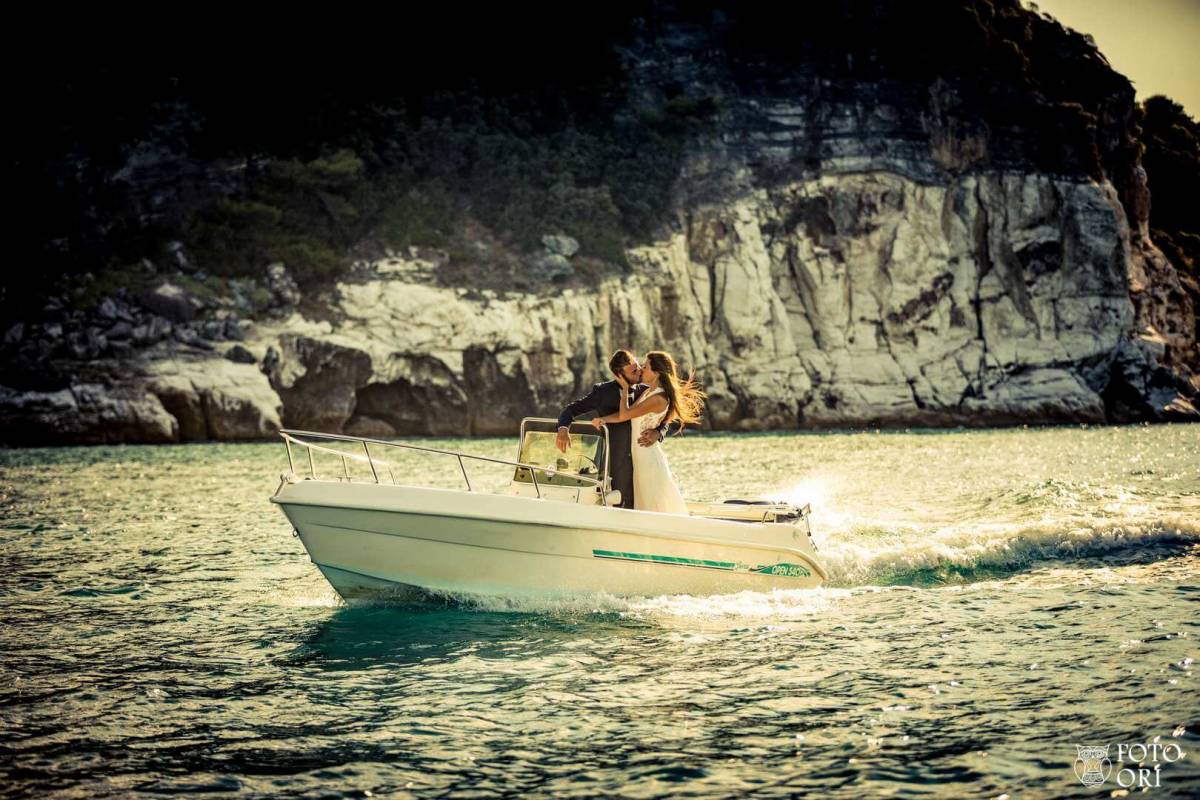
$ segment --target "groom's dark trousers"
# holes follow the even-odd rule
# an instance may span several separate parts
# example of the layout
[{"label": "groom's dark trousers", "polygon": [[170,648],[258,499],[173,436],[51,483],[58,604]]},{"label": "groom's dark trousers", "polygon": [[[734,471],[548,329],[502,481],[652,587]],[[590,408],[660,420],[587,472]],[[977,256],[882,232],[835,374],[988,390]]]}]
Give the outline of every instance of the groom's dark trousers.
[{"label": "groom's dark trousers", "polygon": [[[634,509],[634,492],[631,447],[631,424],[627,421],[608,425],[609,469],[613,488],[621,492],[620,508]],[[595,384],[587,395],[568,404],[559,416],[558,427],[569,427],[572,421],[578,417],[589,413],[604,416],[615,413],[619,410],[622,399],[622,389],[616,380]],[[647,387],[643,383],[632,387],[632,397],[635,401]]]}]

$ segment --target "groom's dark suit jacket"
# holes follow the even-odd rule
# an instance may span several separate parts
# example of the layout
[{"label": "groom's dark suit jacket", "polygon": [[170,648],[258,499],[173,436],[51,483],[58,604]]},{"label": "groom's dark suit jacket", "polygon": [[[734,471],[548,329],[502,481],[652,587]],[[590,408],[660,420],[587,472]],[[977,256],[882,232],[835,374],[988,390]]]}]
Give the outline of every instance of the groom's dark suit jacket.
[{"label": "groom's dark suit jacket", "polygon": [[[621,492],[621,507],[633,509],[634,503],[633,472],[631,446],[639,446],[631,440],[631,423],[627,422],[607,425],[610,451],[609,462],[613,488]],[[595,384],[587,395],[568,404],[559,416],[558,427],[568,427],[575,418],[590,413],[600,416],[616,413],[620,409],[622,389],[616,379]],[[631,388],[632,396],[635,401],[648,387],[644,384],[638,384]],[[664,432],[666,426],[660,426],[660,433]]]}]

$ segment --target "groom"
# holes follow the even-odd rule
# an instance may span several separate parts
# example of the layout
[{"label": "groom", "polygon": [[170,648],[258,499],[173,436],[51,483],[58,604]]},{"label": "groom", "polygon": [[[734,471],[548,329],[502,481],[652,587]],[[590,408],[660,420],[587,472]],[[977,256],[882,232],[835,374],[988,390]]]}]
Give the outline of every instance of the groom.
[{"label": "groom", "polygon": [[[601,416],[618,412],[626,393],[634,403],[647,387],[641,383],[642,367],[630,351],[622,349],[614,353],[609,362],[609,367],[616,379],[594,385],[587,395],[567,405],[558,418],[557,448],[565,453],[570,444],[569,426],[574,418],[590,412]],[[620,508],[634,509],[633,471],[631,449],[631,423],[626,422],[607,425],[610,452],[609,465],[612,487],[621,493]],[[646,431],[638,441],[643,446],[650,446],[662,440],[666,426],[662,424],[657,431],[653,429]]]}]

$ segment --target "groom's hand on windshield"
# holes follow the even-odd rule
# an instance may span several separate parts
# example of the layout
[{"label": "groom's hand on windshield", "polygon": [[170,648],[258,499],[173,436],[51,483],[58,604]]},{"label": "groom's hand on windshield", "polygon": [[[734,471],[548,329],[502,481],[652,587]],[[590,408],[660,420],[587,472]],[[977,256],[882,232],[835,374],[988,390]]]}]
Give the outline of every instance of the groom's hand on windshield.
[{"label": "groom's hand on windshield", "polygon": [[569,429],[565,427],[560,427],[557,432],[556,445],[559,450],[564,453],[567,451],[570,446],[570,438]]}]

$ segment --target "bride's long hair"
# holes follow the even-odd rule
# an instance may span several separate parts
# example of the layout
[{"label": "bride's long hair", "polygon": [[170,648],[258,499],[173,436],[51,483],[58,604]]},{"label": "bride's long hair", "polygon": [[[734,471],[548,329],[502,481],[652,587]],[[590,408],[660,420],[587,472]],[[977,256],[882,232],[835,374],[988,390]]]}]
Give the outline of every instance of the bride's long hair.
[{"label": "bride's long hair", "polygon": [[685,425],[699,423],[703,410],[706,395],[694,380],[694,372],[684,379],[679,377],[675,362],[669,353],[662,351],[652,351],[646,354],[645,362],[659,377],[659,384],[666,394],[668,401],[667,414],[663,421],[668,422],[677,418],[681,423],[676,435],[681,434]]}]

